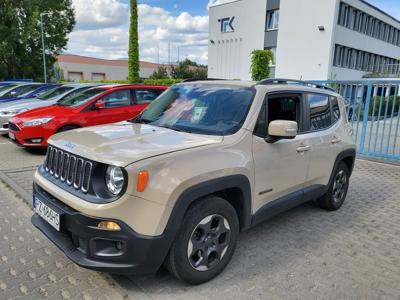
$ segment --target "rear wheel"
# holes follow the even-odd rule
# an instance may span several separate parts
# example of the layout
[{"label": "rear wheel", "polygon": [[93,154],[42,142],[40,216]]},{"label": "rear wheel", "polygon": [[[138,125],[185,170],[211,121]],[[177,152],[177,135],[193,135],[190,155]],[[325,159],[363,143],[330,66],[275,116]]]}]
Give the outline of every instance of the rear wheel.
[{"label": "rear wheel", "polygon": [[219,274],[226,266],[229,262],[235,250],[239,227],[238,217],[235,210],[228,202],[221,198],[213,196],[210,196],[198,202],[189,209],[185,216],[181,227],[165,261],[165,265],[169,272],[177,278],[191,284],[199,284],[210,280]]},{"label": "rear wheel", "polygon": [[79,126],[75,125],[68,125],[64,126],[59,129],[58,129],[57,133],[63,132],[71,130],[80,128]]},{"label": "rear wheel", "polygon": [[325,195],[318,199],[318,203],[321,208],[332,211],[338,210],[342,205],[346,197],[349,185],[349,179],[350,175],[349,170],[347,166],[344,162],[341,162],[336,169],[334,175],[333,179]]}]

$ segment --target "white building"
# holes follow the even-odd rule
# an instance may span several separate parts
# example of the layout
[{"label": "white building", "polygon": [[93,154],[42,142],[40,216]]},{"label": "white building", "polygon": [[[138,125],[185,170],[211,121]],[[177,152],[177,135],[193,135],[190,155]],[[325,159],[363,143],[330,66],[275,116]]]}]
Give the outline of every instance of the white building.
[{"label": "white building", "polygon": [[209,78],[241,79],[246,80],[250,79],[251,52],[255,49],[270,49],[276,54],[275,61],[271,67],[272,75],[276,77],[309,80],[325,80],[329,79],[346,80],[356,80],[372,74],[385,74],[400,78],[400,21],[362,0],[240,0],[210,7],[209,42]]},{"label": "white building", "polygon": [[[69,81],[90,80],[94,81],[105,80],[124,80],[128,79],[128,60],[124,59],[118,60],[111,60],[75,55],[66,54],[57,56],[57,63],[61,70],[62,79]],[[155,63],[140,61],[140,77],[145,79],[150,77],[160,66],[169,67],[165,65],[160,65]]]}]

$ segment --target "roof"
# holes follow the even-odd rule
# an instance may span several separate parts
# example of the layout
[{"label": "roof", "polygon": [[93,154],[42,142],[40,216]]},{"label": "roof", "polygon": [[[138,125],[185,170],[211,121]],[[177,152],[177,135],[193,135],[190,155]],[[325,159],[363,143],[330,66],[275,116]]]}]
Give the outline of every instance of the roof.
[{"label": "roof", "polygon": [[376,10],[390,18],[400,24],[400,20],[386,12],[374,5],[364,0],[359,0],[359,1]]},{"label": "roof", "polygon": [[[71,63],[84,64],[99,65],[103,65],[121,67],[128,67],[128,59],[113,60],[103,59],[91,57],[77,55],[67,54],[62,54],[57,57],[57,61],[60,63]],[[170,66],[166,65],[160,64],[144,61],[139,62],[141,68],[149,68],[156,69],[161,66],[168,67]]]},{"label": "roof", "polygon": [[200,84],[198,83],[205,84],[225,85],[229,85],[241,87],[253,87],[253,86],[258,83],[254,81],[250,81],[232,80],[198,80],[194,81],[182,82],[185,84]]}]

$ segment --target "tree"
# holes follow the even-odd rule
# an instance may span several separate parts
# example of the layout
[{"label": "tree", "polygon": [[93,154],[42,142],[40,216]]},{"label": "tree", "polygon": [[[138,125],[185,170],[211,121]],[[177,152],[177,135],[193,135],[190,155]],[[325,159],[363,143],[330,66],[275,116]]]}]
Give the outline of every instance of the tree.
[{"label": "tree", "polygon": [[71,0],[3,0],[0,3],[0,80],[10,78],[32,78],[36,80],[43,80],[43,67],[41,37],[40,26],[40,13],[44,12],[49,14],[44,16],[45,28],[45,41],[46,65],[49,75],[57,57],[67,45],[68,39],[68,34],[72,31],[75,24],[75,18]]},{"label": "tree", "polygon": [[156,69],[150,77],[150,79],[165,79],[169,78],[169,75],[166,67],[163,66],[159,66],[157,70]]},{"label": "tree", "polygon": [[255,82],[260,80],[269,78],[270,74],[270,66],[272,61],[273,63],[274,57],[273,52],[270,50],[253,50],[251,60],[251,70],[252,78]]},{"label": "tree", "polygon": [[137,0],[130,0],[130,20],[129,43],[129,50],[128,55],[129,59],[128,66],[129,70],[128,77],[129,82],[134,83],[140,81],[139,68],[140,68],[139,63],[139,55],[138,32],[138,23],[137,4]]},{"label": "tree", "polygon": [[203,65],[200,65],[195,62],[188,59],[186,59],[178,63],[178,65],[174,66],[171,67],[171,74],[172,78],[179,79],[186,79],[190,78],[197,79],[206,79],[207,77],[207,67]]}]

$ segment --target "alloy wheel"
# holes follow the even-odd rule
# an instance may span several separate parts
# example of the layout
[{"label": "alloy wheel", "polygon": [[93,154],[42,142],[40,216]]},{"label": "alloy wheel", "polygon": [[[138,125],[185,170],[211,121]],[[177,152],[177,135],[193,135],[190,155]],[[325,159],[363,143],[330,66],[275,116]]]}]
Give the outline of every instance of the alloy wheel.
[{"label": "alloy wheel", "polygon": [[340,170],[337,174],[334,180],[333,192],[332,193],[333,197],[333,201],[336,203],[340,203],[343,199],[345,195],[346,191],[347,179],[346,173],[342,170]]}]

